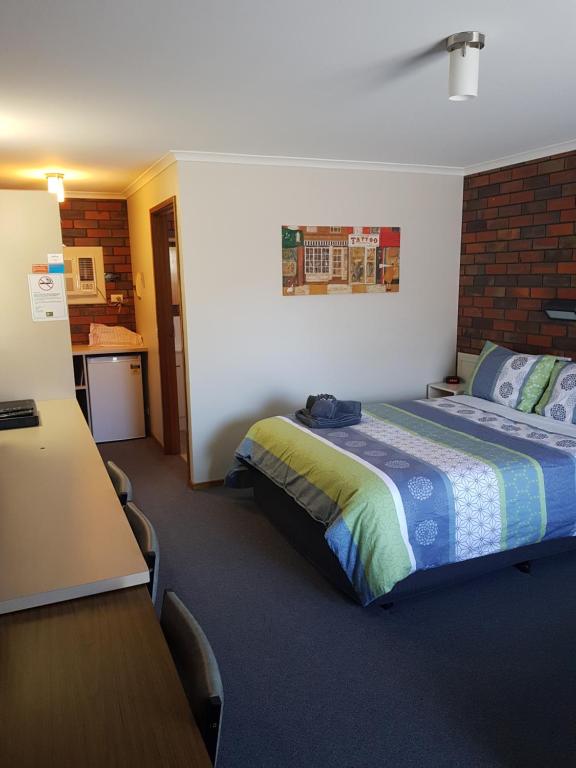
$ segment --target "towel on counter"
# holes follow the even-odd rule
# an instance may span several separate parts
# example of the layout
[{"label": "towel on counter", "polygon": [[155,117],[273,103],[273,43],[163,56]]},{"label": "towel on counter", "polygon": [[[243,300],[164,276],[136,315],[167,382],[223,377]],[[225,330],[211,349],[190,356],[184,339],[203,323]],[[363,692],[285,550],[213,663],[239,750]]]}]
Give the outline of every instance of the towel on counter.
[{"label": "towel on counter", "polygon": [[300,409],[296,412],[296,418],[308,427],[320,429],[325,428],[336,428],[358,424],[361,420],[361,403],[357,401],[340,401],[332,395],[323,394],[316,396],[308,396],[306,408]]}]

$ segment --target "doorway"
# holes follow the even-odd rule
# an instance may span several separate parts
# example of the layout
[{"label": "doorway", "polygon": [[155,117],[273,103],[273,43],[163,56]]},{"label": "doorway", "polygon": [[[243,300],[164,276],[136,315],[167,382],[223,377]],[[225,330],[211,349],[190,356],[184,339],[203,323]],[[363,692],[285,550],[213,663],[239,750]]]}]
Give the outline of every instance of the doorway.
[{"label": "doorway", "polygon": [[188,423],[186,389],[186,368],[182,314],[182,297],[177,236],[175,197],[171,198],[150,210],[158,337],[164,448],[164,454],[181,455],[188,463]]}]

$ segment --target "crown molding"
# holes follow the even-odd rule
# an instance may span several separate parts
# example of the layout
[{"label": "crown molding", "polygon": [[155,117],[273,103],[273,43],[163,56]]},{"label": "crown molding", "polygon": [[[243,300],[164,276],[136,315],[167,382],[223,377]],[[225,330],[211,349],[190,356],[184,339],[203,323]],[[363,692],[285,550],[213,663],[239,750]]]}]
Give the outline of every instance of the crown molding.
[{"label": "crown molding", "polygon": [[100,200],[119,199],[121,200],[127,198],[123,192],[106,192],[84,191],[71,191],[66,189],[65,195],[67,199],[76,199],[80,198],[85,199],[102,199]]},{"label": "crown molding", "polygon": [[73,192],[67,193],[69,197],[124,199],[128,198],[159,174],[175,162],[287,167],[314,168],[338,170],[351,170],[377,172],[413,173],[458,176],[464,176],[534,160],[553,155],[576,150],[576,138],[568,141],[536,148],[468,166],[452,166],[398,163],[306,157],[241,154],[184,150],[171,150],[161,157],[135,179],[121,193],[91,193]]},{"label": "crown molding", "polygon": [[339,170],[352,170],[386,172],[420,173],[462,176],[464,170],[460,167],[407,164],[353,160],[346,160],[323,158],[264,155],[241,154],[195,151],[173,150],[170,153],[174,160],[182,162],[198,162],[243,165],[294,167],[304,167]]},{"label": "crown molding", "polygon": [[512,165],[520,164],[529,161],[576,150],[576,138],[568,141],[536,148],[523,152],[510,155],[468,166],[463,169],[465,175],[469,175]]},{"label": "crown molding", "polygon": [[169,151],[161,157],[134,179],[121,193],[122,197],[127,198],[134,194],[146,184],[150,182],[155,177],[176,161],[173,153]]}]

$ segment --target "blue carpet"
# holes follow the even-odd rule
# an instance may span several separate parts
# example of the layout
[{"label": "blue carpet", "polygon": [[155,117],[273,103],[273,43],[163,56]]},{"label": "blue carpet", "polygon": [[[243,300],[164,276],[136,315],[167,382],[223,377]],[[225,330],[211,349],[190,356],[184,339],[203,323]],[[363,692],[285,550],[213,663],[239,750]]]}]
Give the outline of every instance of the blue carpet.
[{"label": "blue carpet", "polygon": [[510,568],[469,583],[395,606],[391,611],[363,611],[336,592],[302,559],[258,511],[249,492],[223,490],[193,491],[186,487],[186,467],[180,457],[166,457],[151,439],[100,445],[102,456],[116,461],[132,478],[136,501],[155,523],[161,546],[160,588],[173,587],[202,624],[219,660],[224,683],[225,703],[219,768],[422,768],[541,768],[576,765],[576,558],[571,553],[535,563],[529,576]]}]

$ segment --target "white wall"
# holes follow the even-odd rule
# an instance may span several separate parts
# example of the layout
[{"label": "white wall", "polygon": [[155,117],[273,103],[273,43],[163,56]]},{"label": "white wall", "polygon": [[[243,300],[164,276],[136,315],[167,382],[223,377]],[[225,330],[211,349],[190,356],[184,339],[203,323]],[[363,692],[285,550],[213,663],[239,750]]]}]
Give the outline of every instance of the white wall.
[{"label": "white wall", "polygon": [[[425,396],[425,385],[455,370],[462,180],[457,176],[192,162],[179,162],[179,232],[185,297],[194,472],[195,483],[223,477],[231,463],[234,450],[253,420],[302,407],[308,394],[322,391],[365,402]],[[283,297],[281,287],[281,224],[401,226],[400,293],[390,294]],[[134,252],[142,247],[132,239]]]},{"label": "white wall", "polygon": [[150,415],[150,428],[153,435],[159,442],[163,444],[163,432],[160,377],[154,275],[150,220],[150,209],[170,198],[177,195],[178,187],[177,170],[176,165],[172,164],[132,195],[127,202],[131,250],[132,272],[134,281],[138,272],[142,273],[144,280],[142,299],[135,297],[136,328],[143,337],[144,343],[148,348],[148,388]]},{"label": "white wall", "polygon": [[47,192],[0,190],[0,262],[2,266],[0,284],[0,401],[29,398],[40,400],[75,398],[69,319],[53,321],[37,322],[32,321],[27,275],[31,272],[32,264],[47,263],[47,253],[61,253],[63,249],[58,203],[55,196]]}]

